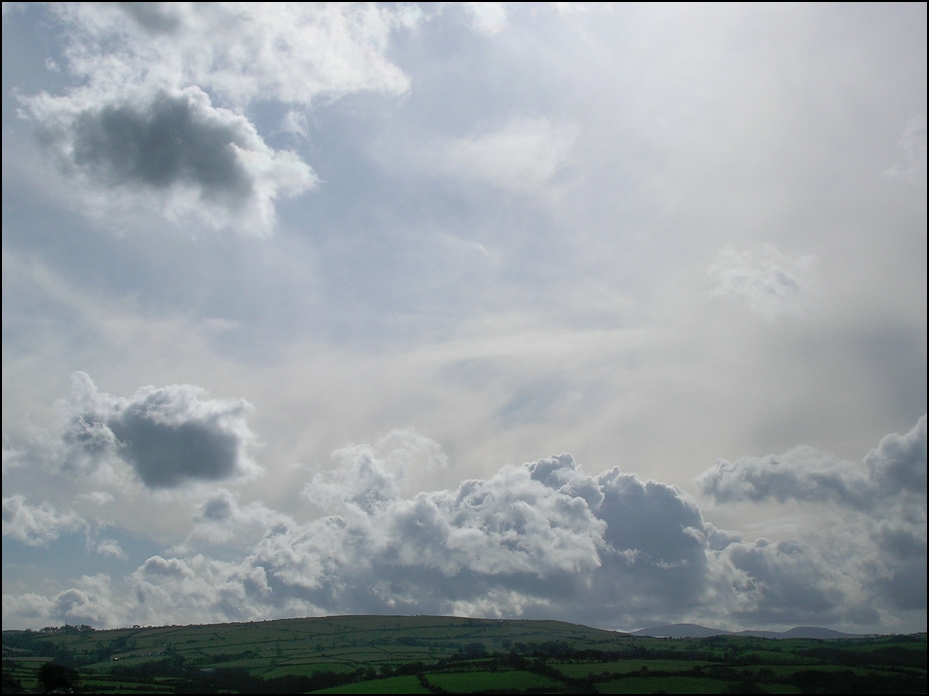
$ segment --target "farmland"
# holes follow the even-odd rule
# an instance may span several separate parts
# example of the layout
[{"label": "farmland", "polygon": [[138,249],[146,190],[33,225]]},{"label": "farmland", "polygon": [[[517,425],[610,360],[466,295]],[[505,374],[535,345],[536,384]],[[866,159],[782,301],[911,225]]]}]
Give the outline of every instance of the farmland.
[{"label": "farmland", "polygon": [[218,625],[141,627],[107,630],[70,626],[32,631],[3,631],[3,693],[69,688],[85,693],[655,693],[842,693],[926,691],[926,634],[835,640],[793,639],[779,640],[738,636],[672,639],[639,637],[554,621],[490,620],[443,617],[343,616]]}]

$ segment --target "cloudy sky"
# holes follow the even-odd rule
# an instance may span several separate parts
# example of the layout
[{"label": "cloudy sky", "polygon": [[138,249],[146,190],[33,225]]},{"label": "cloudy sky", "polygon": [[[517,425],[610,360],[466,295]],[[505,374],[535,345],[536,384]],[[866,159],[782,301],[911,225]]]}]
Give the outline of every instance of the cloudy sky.
[{"label": "cloudy sky", "polygon": [[684,620],[731,629],[821,625],[849,631],[926,631],[926,84],[926,4],[718,5],[250,5],[130,3],[3,4],[3,628],[215,622],[345,613],[445,614],[562,619],[621,631]]}]

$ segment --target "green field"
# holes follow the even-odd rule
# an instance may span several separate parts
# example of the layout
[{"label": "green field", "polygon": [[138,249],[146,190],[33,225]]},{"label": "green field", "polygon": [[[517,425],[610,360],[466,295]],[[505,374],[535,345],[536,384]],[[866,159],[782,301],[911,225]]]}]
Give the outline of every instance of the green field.
[{"label": "green field", "polygon": [[531,693],[735,693],[755,690],[772,693],[926,692],[926,634],[833,640],[792,639],[780,640],[732,636],[680,639],[645,638],[554,621],[488,620],[442,617],[344,616],[219,625],[140,627],[101,631],[70,626],[32,631],[3,631],[3,693],[43,692],[57,678],[77,693],[467,693],[490,692]]},{"label": "green field", "polygon": [[548,691],[555,691],[564,685],[557,681],[529,671],[513,670],[504,671],[478,671],[452,672],[428,675],[428,681],[433,684],[453,693],[469,693],[494,690],[515,689],[519,690],[536,689],[544,689]]}]

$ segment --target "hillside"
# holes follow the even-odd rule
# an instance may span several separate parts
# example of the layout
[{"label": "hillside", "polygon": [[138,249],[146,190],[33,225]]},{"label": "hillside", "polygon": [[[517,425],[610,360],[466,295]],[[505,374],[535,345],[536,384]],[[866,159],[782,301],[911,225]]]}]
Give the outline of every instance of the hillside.
[{"label": "hillside", "polygon": [[713,693],[750,688],[781,693],[864,691],[926,691],[926,635],[886,636],[824,641],[813,639],[770,639],[730,635],[677,639],[640,637],[555,621],[491,620],[425,616],[341,616],[216,625],[141,627],[97,631],[84,626],[3,632],[3,692],[11,693],[45,687],[68,686],[79,692],[112,693],[129,690],[163,693],[227,691],[241,693],[468,693],[502,691],[513,693],[624,693],[661,690],[671,693]]}]

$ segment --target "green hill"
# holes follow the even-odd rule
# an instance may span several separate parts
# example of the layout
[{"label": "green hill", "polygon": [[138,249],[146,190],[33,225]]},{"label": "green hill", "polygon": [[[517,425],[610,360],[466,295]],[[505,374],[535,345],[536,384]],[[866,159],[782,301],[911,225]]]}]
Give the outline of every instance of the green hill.
[{"label": "green hill", "polygon": [[475,693],[479,692],[540,693],[634,693],[661,689],[669,693],[716,693],[757,688],[774,693],[890,691],[926,691],[926,634],[832,640],[798,639],[776,640],[739,636],[675,639],[640,637],[555,621],[466,619],[454,617],[340,616],[232,624],[148,627],[101,630],[70,626],[32,631],[3,631],[3,693],[49,687],[53,679],[63,680],[78,692],[229,693]]}]

